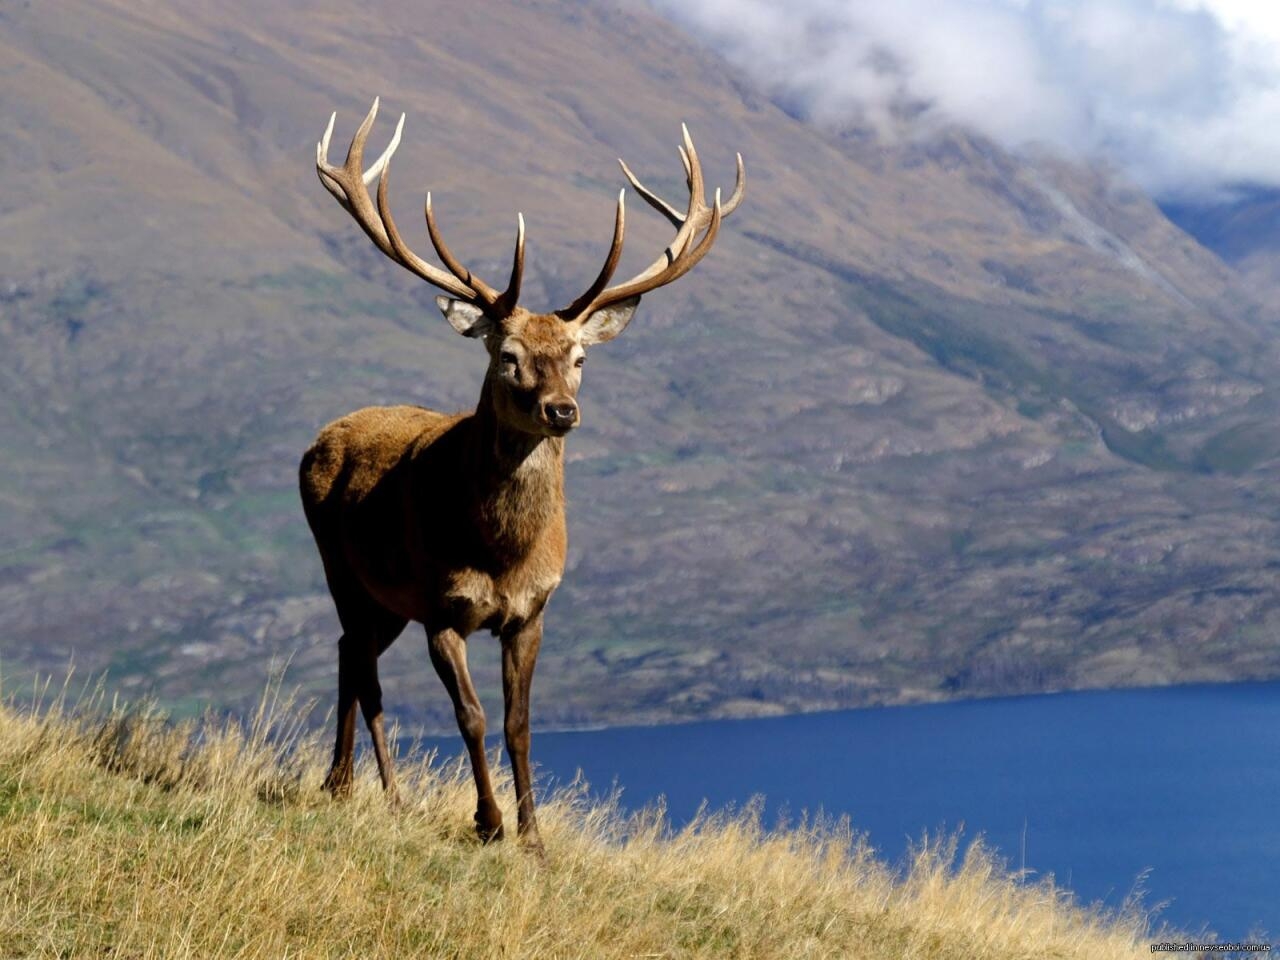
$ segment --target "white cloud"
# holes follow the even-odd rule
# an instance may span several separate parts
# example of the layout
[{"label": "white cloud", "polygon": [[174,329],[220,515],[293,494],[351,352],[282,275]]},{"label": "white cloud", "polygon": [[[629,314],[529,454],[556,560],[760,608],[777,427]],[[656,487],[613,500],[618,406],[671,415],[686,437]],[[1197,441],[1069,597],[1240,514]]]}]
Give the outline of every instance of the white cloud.
[{"label": "white cloud", "polygon": [[1010,146],[1044,142],[1076,155],[1108,157],[1157,194],[1205,194],[1241,183],[1280,185],[1280,4],[1257,0],[895,0],[657,0],[671,18],[687,23],[784,101],[824,124],[866,123],[890,137],[949,121],[972,126]]}]

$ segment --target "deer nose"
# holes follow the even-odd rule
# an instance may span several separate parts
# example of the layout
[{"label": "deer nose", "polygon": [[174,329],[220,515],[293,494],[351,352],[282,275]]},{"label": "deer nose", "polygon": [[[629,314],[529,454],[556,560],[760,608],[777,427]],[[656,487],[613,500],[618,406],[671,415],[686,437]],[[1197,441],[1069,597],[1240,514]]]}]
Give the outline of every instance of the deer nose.
[{"label": "deer nose", "polygon": [[543,409],[544,415],[547,421],[551,426],[559,428],[572,426],[576,422],[578,415],[578,409],[575,402],[567,401],[552,401],[544,404]]}]

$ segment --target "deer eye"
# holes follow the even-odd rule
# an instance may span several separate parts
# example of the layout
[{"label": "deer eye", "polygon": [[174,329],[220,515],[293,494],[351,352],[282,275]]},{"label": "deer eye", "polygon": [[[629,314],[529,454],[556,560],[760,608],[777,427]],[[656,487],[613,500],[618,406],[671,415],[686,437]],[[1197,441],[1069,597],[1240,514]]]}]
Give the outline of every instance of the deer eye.
[{"label": "deer eye", "polygon": [[585,362],[585,355],[578,357],[574,362],[574,366],[577,368],[582,368]]}]

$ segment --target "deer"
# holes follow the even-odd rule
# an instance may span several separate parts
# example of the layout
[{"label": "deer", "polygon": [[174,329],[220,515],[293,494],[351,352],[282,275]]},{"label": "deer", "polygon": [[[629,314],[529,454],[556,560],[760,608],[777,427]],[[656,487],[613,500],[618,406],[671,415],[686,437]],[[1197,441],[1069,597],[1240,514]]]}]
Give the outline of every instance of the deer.
[{"label": "deer", "polygon": [[440,236],[429,191],[424,202],[427,233],[444,270],[425,261],[406,245],[388,207],[389,164],[404,131],[403,113],[386,150],[365,170],[364,151],[380,105],[376,98],[339,166],[327,159],[336,111],[316,148],[316,170],[323,185],[384,255],[444,292],[435,302],[456,333],[482,341],[489,361],[474,412],[449,414],[411,405],[363,407],[324,426],[300,463],[300,493],[342,630],[338,645],[336,736],[332,762],[323,785],[336,800],[352,792],[355,713],[358,704],[372,740],[381,785],[393,806],[400,800],[385,730],[377,660],[412,620],[425,626],[431,662],[448,693],[469,759],[477,797],[475,831],[483,844],[503,838],[503,816],[494,795],[485,749],[486,716],[468,671],[466,638],[483,629],[500,639],[505,742],[515,786],[518,840],[541,854],[530,765],[530,693],[546,604],[563,577],[567,545],[564,488],[564,441],[582,420],[577,399],[587,349],[623,332],[643,295],[679,279],[707,255],[725,218],[739,206],[745,189],[744,165],[739,153],[735,189],[727,202],[706,203],[701,164],[686,125],[679,148],[690,198],[682,212],[645,187],[620,159],[623,173],[636,192],[675,227],[674,239],[651,265],[627,281],[610,285],[624,246],[626,187],[618,194],[612,240],[603,266],[590,286],[568,306],[550,313],[533,313],[518,304],[524,264],[525,226],[520,213],[508,286],[500,292],[460,263]]}]

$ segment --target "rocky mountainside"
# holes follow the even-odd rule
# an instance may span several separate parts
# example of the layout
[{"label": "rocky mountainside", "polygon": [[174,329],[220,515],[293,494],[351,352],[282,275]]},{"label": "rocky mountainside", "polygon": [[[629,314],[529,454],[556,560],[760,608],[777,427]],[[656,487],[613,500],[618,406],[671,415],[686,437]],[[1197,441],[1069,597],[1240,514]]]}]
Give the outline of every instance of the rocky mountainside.
[{"label": "rocky mountainside", "polygon": [[[620,155],[660,192],[679,195],[678,124],[687,119],[713,183],[731,184],[733,151],[747,158],[748,196],[707,260],[677,285],[649,296],[625,336],[593,352],[582,395],[585,424],[569,441],[570,570],[550,609],[534,714],[541,724],[657,721],[1089,686],[1280,676],[1275,568],[1280,562],[1276,316],[1231,267],[1172,224],[1148,197],[1107,171],[1004,150],[962,128],[896,144],[798,122],[711,53],[641,6],[569,2],[449,4],[382,0],[365,6],[69,0],[0,9],[0,141],[13,184],[0,201],[0,645],[6,677],[107,669],[114,687],[154,693],[179,711],[252,702],[273,660],[327,701],[338,631],[296,495],[296,461],[320,424],[359,405],[404,401],[460,410],[478,396],[483,352],[448,329],[431,303],[435,290],[384,260],[314,179],[313,148],[332,109],[344,144],[375,94],[384,96],[377,143],[408,113],[391,192],[398,219],[416,249],[428,248],[418,206],[428,186],[453,247],[481,273],[501,274],[517,209],[530,225],[525,301],[534,309],[567,303],[593,277],[607,244]],[[408,634],[386,655],[387,700],[403,718],[453,725],[419,635]],[[645,263],[668,239],[664,222],[634,214],[622,270]],[[486,697],[496,691],[496,650],[478,637],[472,659]]]}]

